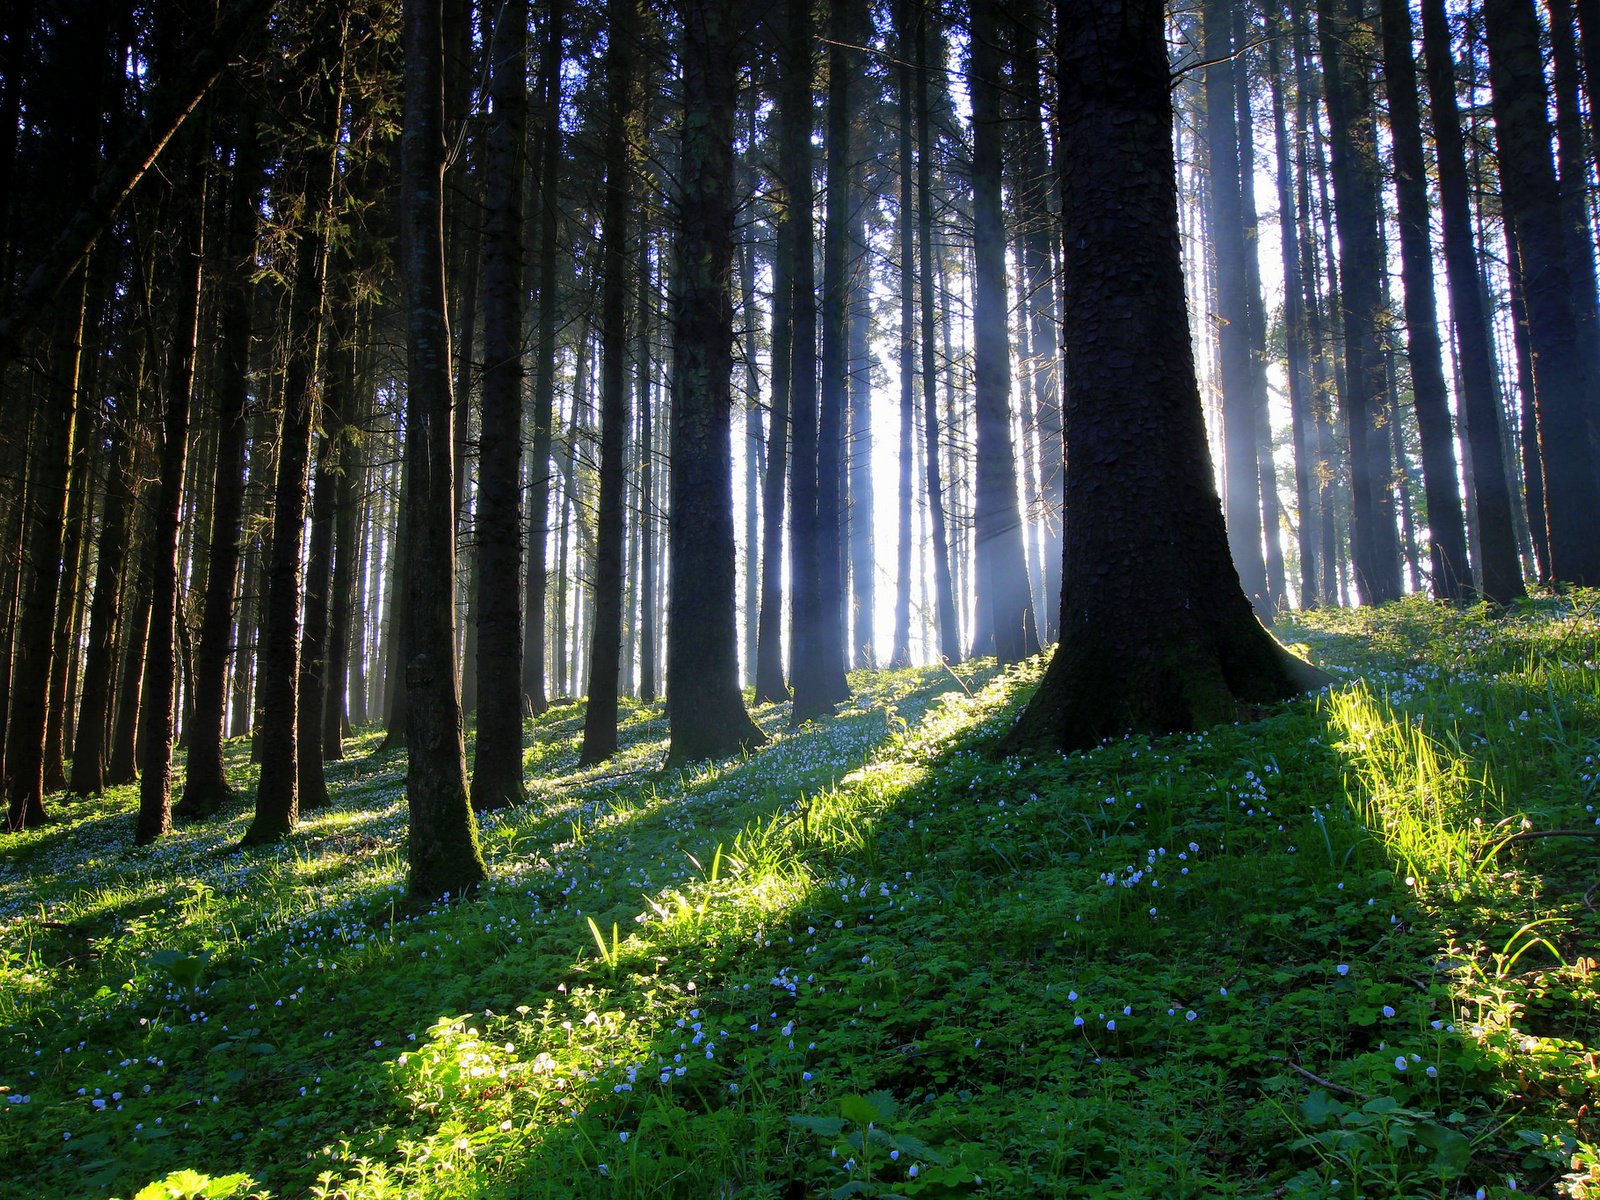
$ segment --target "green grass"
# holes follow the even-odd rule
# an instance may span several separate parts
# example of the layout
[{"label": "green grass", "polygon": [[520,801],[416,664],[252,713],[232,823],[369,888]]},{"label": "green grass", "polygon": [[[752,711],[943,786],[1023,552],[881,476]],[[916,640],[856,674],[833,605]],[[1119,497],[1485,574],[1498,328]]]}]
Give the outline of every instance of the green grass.
[{"label": "green grass", "polygon": [[1305,615],[1281,631],[1345,681],[1255,723],[1162,739],[1123,739],[1082,755],[999,759],[991,748],[1037,681],[1043,663],[857,674],[855,702],[830,721],[791,733],[784,707],[756,710],[773,743],[751,757],[663,772],[666,727],[660,706],[628,706],[619,759],[580,771],[581,706],[557,709],[534,724],[528,754],[530,804],[484,823],[493,881],[476,899],[416,910],[405,903],[403,763],[367,733],[329,773],[334,802],[280,847],[239,852],[246,804],[144,850],[132,846],[132,792],[53,802],[55,825],[0,841],[0,1191],[26,1196],[527,1197],[1447,1197],[1600,1194],[1596,1063],[1600,629],[1593,594],[1527,605],[1503,619],[1413,602],[1375,611]]}]

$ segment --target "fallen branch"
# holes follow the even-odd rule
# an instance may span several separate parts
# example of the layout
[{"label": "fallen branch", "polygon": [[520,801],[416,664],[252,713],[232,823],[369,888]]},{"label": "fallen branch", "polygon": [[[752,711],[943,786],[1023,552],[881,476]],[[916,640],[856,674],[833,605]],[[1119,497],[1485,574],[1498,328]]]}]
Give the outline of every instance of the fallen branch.
[{"label": "fallen branch", "polygon": [[1267,1060],[1284,1065],[1311,1082],[1329,1091],[1363,1102],[1372,1098],[1368,1095],[1338,1084],[1317,1075],[1289,1059],[1284,1057],[1268,1055]]}]

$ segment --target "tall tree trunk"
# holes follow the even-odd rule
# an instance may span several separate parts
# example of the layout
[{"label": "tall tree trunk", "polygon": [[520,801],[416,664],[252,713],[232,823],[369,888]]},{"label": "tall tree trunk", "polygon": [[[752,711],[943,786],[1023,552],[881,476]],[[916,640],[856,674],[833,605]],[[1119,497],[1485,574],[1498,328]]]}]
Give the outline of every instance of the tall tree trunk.
[{"label": "tall tree trunk", "polygon": [[204,120],[185,128],[169,215],[176,231],[172,249],[170,305],[173,323],[164,379],[164,403],[152,513],[151,566],[151,613],[147,633],[139,750],[140,794],[134,841],[143,846],[170,832],[172,765],[177,678],[177,632],[180,579],[179,542],[199,318],[207,164],[211,149]]},{"label": "tall tree trunk", "polygon": [[1265,44],[1266,62],[1273,114],[1280,235],[1284,287],[1283,316],[1286,365],[1294,455],[1299,559],[1299,606],[1307,609],[1318,599],[1318,545],[1317,470],[1312,456],[1319,439],[1312,403],[1313,394],[1299,231],[1300,216],[1296,209],[1287,107],[1284,96],[1284,80],[1278,36],[1285,24],[1274,15]]},{"label": "tall tree trunk", "polygon": [[850,666],[869,669],[876,666],[874,619],[876,606],[874,537],[873,436],[873,356],[870,344],[871,286],[865,213],[870,200],[862,194],[859,171],[852,176],[849,229],[852,258],[847,296],[849,449],[848,462],[848,551],[852,629]]},{"label": "tall tree trunk", "polygon": [[539,217],[538,299],[534,389],[530,436],[532,453],[528,502],[529,519],[522,684],[527,709],[536,716],[549,708],[545,676],[548,573],[548,550],[554,414],[557,295],[556,249],[559,224],[559,177],[563,139],[559,123],[564,7],[562,0],[552,0],[547,9],[547,25],[539,72],[538,91],[542,98],[537,204]]},{"label": "tall tree trunk", "polygon": [[[941,63],[944,44],[942,32],[928,29],[933,15],[921,4],[917,5],[916,67],[917,85],[917,193],[923,407],[924,415],[925,464],[933,562],[935,611],[939,657],[948,664],[962,660],[959,613],[956,606],[946,514],[939,417],[937,355],[933,225],[934,202],[932,193],[933,121],[929,76],[935,56],[929,42],[936,37]],[[951,362],[946,344],[946,363]]]},{"label": "tall tree trunk", "polygon": [[1244,55],[1250,32],[1243,6],[1233,12],[1233,41],[1240,55],[1233,68],[1239,149],[1241,215],[1245,231],[1244,277],[1250,356],[1250,406],[1257,422],[1256,443],[1260,512],[1269,603],[1274,614],[1288,606],[1281,534],[1283,519],[1268,403],[1266,369],[1267,337],[1259,254],[1259,226],[1255,192],[1256,169],[1253,108],[1248,60]]},{"label": "tall tree trunk", "polygon": [[1234,717],[1242,704],[1269,702],[1316,683],[1323,677],[1279,648],[1256,620],[1233,567],[1213,478],[1190,343],[1179,242],[1164,4],[1157,0],[1062,7],[1060,67],[1066,306],[1068,479],[1061,645],[1009,741],[1012,747],[1084,748],[1113,733],[1195,728]]},{"label": "tall tree trunk", "polygon": [[1489,319],[1483,301],[1476,243],[1473,234],[1464,145],[1455,90],[1454,62],[1444,0],[1423,0],[1421,11],[1424,48],[1436,149],[1443,245],[1460,372],[1464,451],[1472,465],[1473,497],[1481,559],[1478,565],[1479,586],[1486,600],[1504,604],[1526,594],[1513,530],[1512,501],[1502,446],[1502,409],[1494,389],[1495,372]]},{"label": "tall tree trunk", "polygon": [[896,0],[894,11],[898,63],[896,74],[898,130],[899,206],[897,226],[900,261],[899,351],[898,358],[900,393],[898,451],[897,533],[893,637],[889,665],[900,669],[910,665],[910,619],[912,582],[914,461],[916,331],[915,318],[915,182],[913,152],[913,61],[914,49],[913,12],[922,10],[913,0]]},{"label": "tall tree trunk", "polygon": [[95,581],[79,701],[79,710],[69,789],[78,795],[94,795],[105,790],[113,674],[116,667],[115,642],[124,573],[127,567],[133,496],[133,471],[136,448],[136,395],[144,350],[142,344],[134,352],[136,360],[125,388],[135,396],[118,401],[117,410],[107,420],[107,452],[110,468],[102,510]]},{"label": "tall tree trunk", "polygon": [[283,393],[262,645],[258,657],[258,707],[257,746],[262,759],[253,820],[245,835],[246,845],[279,840],[298,824],[301,801],[298,740],[302,649],[300,611],[304,593],[302,562],[315,412],[315,390],[321,345],[328,234],[342,93],[341,70],[343,12],[337,9],[324,15],[317,47],[316,89],[305,118],[314,135],[314,148],[307,148],[300,178],[305,218],[295,256],[295,270],[290,302]]},{"label": "tall tree trunk", "polygon": [[181,817],[198,818],[210,815],[235,794],[226,777],[222,752],[227,706],[227,681],[244,514],[249,358],[255,290],[252,273],[260,197],[266,171],[254,103],[241,95],[235,105],[234,154],[222,258],[228,266],[228,276],[221,282],[218,321],[220,336],[213,384],[218,432],[213,480],[209,562],[195,672],[195,692],[183,791],[175,812]]},{"label": "tall tree trunk", "polygon": [[361,495],[367,488],[366,439],[372,416],[371,354],[357,349],[355,338],[370,346],[370,323],[351,305],[349,343],[341,352],[348,357],[343,369],[351,380],[349,401],[353,405],[342,445],[335,497],[334,562],[331,583],[321,741],[323,760],[336,761],[343,759],[342,742],[350,724],[351,696],[362,691],[359,679],[351,680],[351,665],[361,671],[361,654],[352,654],[354,613],[365,610],[360,601],[366,528],[361,519]]},{"label": "tall tree trunk", "polygon": [[1273,610],[1262,547],[1261,501],[1258,444],[1262,414],[1257,411],[1247,313],[1251,302],[1246,291],[1246,230],[1241,206],[1239,136],[1236,120],[1235,79],[1237,68],[1232,40],[1230,6],[1221,0],[1209,0],[1205,12],[1204,56],[1209,63],[1205,85],[1209,161],[1210,227],[1214,247],[1216,284],[1215,315],[1224,436],[1224,500],[1229,543],[1242,585],[1259,615],[1269,620]]},{"label": "tall tree trunk", "polygon": [[649,308],[657,295],[647,253],[649,238],[641,242],[640,273],[639,357],[637,383],[640,430],[639,452],[640,468],[639,486],[640,500],[639,530],[640,546],[640,577],[638,583],[640,602],[640,699],[651,703],[657,699],[658,617],[656,566],[657,524],[653,370],[650,364]]},{"label": "tall tree trunk", "polygon": [[845,673],[847,658],[844,624],[843,478],[849,361],[849,302],[851,290],[850,200],[853,175],[850,48],[859,42],[855,16],[864,10],[851,3],[835,3],[829,8],[828,89],[825,204],[821,319],[822,346],[816,464],[817,598],[813,695],[798,686],[803,669],[797,665],[796,719],[823,714],[850,695]]},{"label": "tall tree trunk", "polygon": [[471,785],[471,804],[482,811],[523,802],[523,691],[521,678],[503,664],[521,663],[523,654],[521,461],[523,456],[521,351],[524,319],[523,189],[527,136],[527,0],[509,0],[496,8],[490,45],[490,116],[487,134],[483,266],[484,344],[478,508],[478,598],[476,650],[479,657],[477,746]]},{"label": "tall tree trunk", "polygon": [[976,498],[978,645],[983,653],[992,649],[1001,663],[1015,662],[1040,650],[1028,582],[1017,486],[1016,456],[1011,438],[1011,382],[1005,252],[1006,240],[1001,205],[1001,155],[1003,138],[1000,95],[1003,58],[997,10],[993,0],[974,0],[972,7],[972,43],[969,79],[973,116],[973,191],[976,277],[973,316],[977,450]]},{"label": "tall tree trunk", "polygon": [[594,587],[595,623],[592,630],[587,702],[580,762],[590,766],[616,753],[621,659],[622,609],[624,578],[627,408],[627,369],[629,353],[628,304],[631,294],[628,247],[632,186],[627,139],[629,115],[638,105],[633,57],[638,25],[637,0],[611,0],[606,71],[609,101],[604,148],[606,178],[601,230],[601,304],[600,459]]},{"label": "tall tree trunk", "polygon": [[1053,249],[1055,235],[1049,201],[1056,183],[1044,132],[1045,118],[1039,47],[1046,42],[1048,17],[1040,0],[1027,0],[1017,32],[1015,58],[1017,115],[1022,122],[1020,180],[1016,200],[1020,228],[1016,232],[1021,260],[1021,279],[1025,292],[1024,315],[1030,342],[1029,378],[1036,408],[1040,449],[1040,553],[1042,561],[1043,606],[1036,612],[1044,642],[1057,641],[1061,583],[1061,515],[1063,504],[1064,460],[1061,405],[1061,366]]},{"label": "tall tree trunk", "polygon": [[1389,103],[1389,122],[1394,153],[1407,338],[1412,378],[1413,402],[1420,434],[1429,532],[1432,594],[1439,599],[1461,599],[1470,594],[1472,584],[1437,320],[1428,198],[1409,4],[1404,0],[1380,0],[1385,79]]},{"label": "tall tree trunk", "polygon": [[1361,0],[1318,0],[1319,34],[1331,135],[1331,158],[1338,229],[1341,316],[1344,330],[1346,376],[1343,397],[1350,449],[1351,501],[1351,552],[1360,596],[1365,603],[1380,603],[1400,596],[1398,537],[1388,485],[1388,454],[1383,432],[1384,363],[1378,335],[1385,303],[1380,288],[1379,204],[1380,191],[1369,64],[1363,54],[1373,43]]},{"label": "tall tree trunk", "polygon": [[1544,89],[1528,82],[1543,79],[1538,20],[1531,0],[1485,0],[1484,9],[1503,203],[1515,226],[1533,356],[1540,457],[1544,469],[1545,514],[1554,579],[1565,584],[1600,585],[1600,540],[1594,536],[1593,517],[1600,509],[1600,478],[1596,452],[1597,380],[1581,349],[1579,316],[1573,311],[1567,226],[1562,217],[1558,185],[1554,174]]},{"label": "tall tree trunk", "polygon": [[731,385],[733,320],[731,286],[734,223],[733,136],[738,34],[733,0],[681,0],[683,96],[682,150],[671,312],[675,336],[672,380],[670,546],[671,577],[668,625],[668,711],[671,735],[669,763],[727,756],[766,740],[747,714],[738,688],[731,466]]},{"label": "tall tree trunk", "polygon": [[[762,533],[761,590],[757,640],[757,660],[754,698],[757,704],[783,702],[791,697],[785,679],[783,655],[783,540],[788,462],[793,325],[792,266],[793,242],[791,198],[785,194],[778,202],[775,224],[777,250],[773,261],[770,351],[772,373],[766,463],[762,487],[763,528]],[[784,187],[781,177],[776,186]]]},{"label": "tall tree trunk", "polygon": [[405,422],[410,511],[406,578],[410,615],[405,650],[410,893],[423,901],[470,893],[487,877],[467,792],[464,737],[454,647],[455,558],[450,356],[450,335],[446,316],[443,241],[443,178],[445,158],[442,74],[442,17],[439,0],[405,0],[402,16],[405,65],[401,178],[402,276],[406,288],[407,388]]},{"label": "tall tree trunk", "polygon": [[789,212],[779,253],[789,258],[792,331],[790,363],[791,461],[789,548],[791,681],[794,689],[793,719],[797,723],[826,713],[830,707],[821,671],[818,625],[822,606],[818,576],[820,549],[817,504],[818,416],[817,322],[814,241],[813,149],[814,113],[811,0],[787,0],[779,83],[780,159]]}]

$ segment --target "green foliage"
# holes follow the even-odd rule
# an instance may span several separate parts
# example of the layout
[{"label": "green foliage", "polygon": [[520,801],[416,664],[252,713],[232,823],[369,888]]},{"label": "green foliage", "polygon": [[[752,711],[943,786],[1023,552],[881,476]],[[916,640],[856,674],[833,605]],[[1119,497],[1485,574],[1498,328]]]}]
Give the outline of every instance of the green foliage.
[{"label": "green foliage", "polygon": [[785,1196],[1026,1197],[1485,1196],[1598,1194],[1600,983],[1592,892],[1600,750],[1600,638],[1589,595],[1527,605],[1506,618],[1415,602],[1359,613],[1319,613],[1284,631],[1344,682],[1255,723],[1178,737],[1121,739],[1071,757],[997,758],[992,750],[1040,675],[1042,663],[863,673],[840,716],[792,733],[781,706],[756,710],[773,742],[749,757],[667,772],[662,706],[625,703],[620,757],[596,769],[577,765],[581,704],[546,713],[529,742],[529,804],[483,823],[493,880],[473,902],[414,909],[404,896],[404,761],[369,734],[330,774],[334,799],[283,845],[239,853],[248,800],[147,850],[131,847],[132,789],[94,800],[53,797],[57,824],[0,842],[0,1152],[8,1189],[33,1197],[211,1195],[218,1186],[336,1198]]}]

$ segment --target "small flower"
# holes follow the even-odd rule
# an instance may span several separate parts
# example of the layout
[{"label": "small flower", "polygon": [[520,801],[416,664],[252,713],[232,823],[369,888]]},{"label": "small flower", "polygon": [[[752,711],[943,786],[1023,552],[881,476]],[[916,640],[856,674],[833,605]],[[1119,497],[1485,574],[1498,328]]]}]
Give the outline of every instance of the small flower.
[{"label": "small flower", "polygon": [[1394,1061],[1397,1071],[1407,1071],[1409,1064],[1407,1059],[1403,1054],[1396,1057]]},{"label": "small flower", "polygon": [[1337,974],[1342,977],[1348,975],[1350,969],[1349,964],[1341,963],[1337,965],[1336,970]]}]

